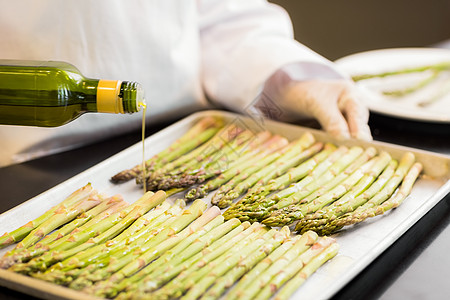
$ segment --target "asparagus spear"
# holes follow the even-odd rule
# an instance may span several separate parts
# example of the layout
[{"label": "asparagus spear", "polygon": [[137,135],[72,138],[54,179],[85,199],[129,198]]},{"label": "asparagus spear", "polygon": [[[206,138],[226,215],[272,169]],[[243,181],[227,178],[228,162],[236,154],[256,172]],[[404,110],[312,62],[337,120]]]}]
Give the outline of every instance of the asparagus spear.
[{"label": "asparagus spear", "polygon": [[190,299],[196,299],[202,295],[218,278],[239,265],[245,269],[249,269],[253,265],[265,257],[286,240],[289,236],[290,232],[287,226],[285,227],[271,236],[264,235],[268,237],[264,238],[258,239],[253,243],[244,248],[240,253],[236,253],[228,258],[226,259],[226,263],[218,263],[217,265],[213,265],[209,273],[200,280],[193,286],[189,290],[181,299],[189,300]]},{"label": "asparagus spear", "polygon": [[[269,255],[268,257],[278,249],[282,249],[284,252],[276,261],[272,261],[271,265],[281,270],[292,260],[305,251],[317,240],[317,234],[310,232],[305,234],[300,238],[296,238],[294,243],[287,251],[281,247],[275,248],[273,252],[265,251],[254,252],[248,256],[241,262],[238,265],[218,279],[214,285],[200,298],[204,300],[209,299],[217,299],[243,275],[251,270],[259,263],[265,264],[262,259]],[[251,284],[245,288],[250,289],[256,286]],[[287,239],[284,244],[290,242]],[[229,294],[227,294],[227,299],[229,299]]]},{"label": "asparagus spear", "polygon": [[[330,258],[337,254],[338,246],[334,239],[327,237],[323,237],[306,251],[295,259],[290,261],[289,265],[287,266],[281,271],[274,274],[269,274],[271,280],[263,285],[259,280],[256,284],[262,289],[256,294],[255,299],[268,299],[285,283],[311,263],[314,263],[308,269],[308,271],[303,274],[308,275],[311,271],[316,269]],[[322,253],[327,247],[332,250],[326,253],[328,254],[313,262],[313,259]],[[249,299],[245,294],[239,299]],[[270,269],[266,272],[270,272]]]},{"label": "asparagus spear", "polygon": [[[239,212],[241,220],[261,221],[265,215],[268,207],[274,204],[281,199],[289,196],[313,182],[318,178],[343,155],[347,158],[348,147],[340,147],[332,152],[327,158],[322,161],[312,170],[296,183],[280,191],[270,198],[260,198],[255,201],[254,202],[242,207]],[[356,156],[353,152],[357,153],[363,150],[361,149],[354,148],[359,151],[352,151],[351,157]]]},{"label": "asparagus spear", "polygon": [[95,192],[92,187],[90,183],[81,188],[77,190],[67,197],[64,201],[57,205],[53,207],[42,215],[13,231],[8,233],[4,233],[0,238],[0,249],[7,246],[22,240],[25,237],[34,229],[36,228],[48,219],[55,214],[55,212],[61,209],[69,207],[88,196],[91,193]]},{"label": "asparagus spear", "polygon": [[[331,144],[326,144],[323,150],[308,160],[279,177],[274,180],[267,185],[260,188],[249,193],[240,201],[229,207],[223,214],[226,219],[237,218],[243,221],[250,219],[248,216],[243,215],[243,213],[246,209],[246,207],[250,205],[274,191],[283,189],[290,184],[297,181],[306,176],[319,164],[325,160],[328,156],[336,150],[335,146]],[[340,153],[343,150],[339,150]]]},{"label": "asparagus spear", "polygon": [[[220,187],[211,200],[213,205],[217,205],[222,208],[229,206],[219,202],[225,195],[235,187],[239,186],[238,191],[240,188],[239,195],[245,189],[247,189],[263,177],[262,172],[258,172],[263,169],[273,165],[272,169],[281,166],[294,157],[299,157],[301,152],[306,148],[312,145],[314,141],[314,137],[310,134],[304,134],[302,137],[290,143],[285,147],[268,156],[261,161],[259,161],[231,180],[226,184]],[[264,172],[271,172],[268,169]]]},{"label": "asparagus spear", "polygon": [[[127,227],[144,213],[158,205],[165,200],[166,196],[162,190],[156,193],[148,192],[133,204],[123,209],[119,214],[123,214],[118,221],[113,224],[106,224],[103,232],[92,240],[88,239],[92,237],[92,233],[96,232],[97,228],[77,233],[71,236],[72,239],[52,249],[52,251],[45,254],[30,261],[26,264],[19,264],[12,267],[12,270],[19,273],[29,274],[30,272],[43,271],[56,262],[63,260],[78,252],[93,246],[97,243],[105,242],[107,240],[115,236]],[[110,217],[95,225],[98,226],[111,218]]]},{"label": "asparagus spear", "polygon": [[341,216],[334,220],[326,224],[323,228],[323,232],[327,233],[330,232],[334,232],[344,227],[355,223],[355,221],[359,219],[352,216],[357,216],[365,213],[363,212],[379,205],[388,199],[395,191],[395,190],[402,181],[415,161],[415,157],[413,153],[407,152],[402,157],[398,166],[393,175],[383,188],[364,204],[358,207],[354,212],[350,212]]},{"label": "asparagus spear", "polygon": [[[276,230],[264,231],[264,233],[260,230],[259,234],[249,236],[248,238],[235,245],[232,249],[230,249],[223,254],[200,269],[186,276],[185,274],[176,278],[168,285],[153,294],[158,295],[163,291],[167,290],[167,291],[171,297],[179,297],[195,286],[198,285],[200,280],[206,276],[212,269],[216,269],[223,265],[228,265],[228,260],[231,260],[233,256],[246,255],[251,247],[256,245],[260,245],[272,237],[276,234]],[[172,285],[171,291],[167,288]],[[255,251],[256,247],[252,250]]]},{"label": "asparagus spear", "polygon": [[226,144],[226,146],[218,151],[213,155],[204,159],[206,161],[200,161],[198,166],[192,171],[181,173],[175,179],[179,184],[173,186],[179,186],[188,187],[195,184],[202,183],[207,180],[218,175],[237,164],[238,161],[243,159],[243,157],[249,157],[253,153],[258,152],[262,144],[271,138],[272,134],[267,131],[260,132],[256,134],[249,130],[246,130],[231,142]]},{"label": "asparagus spear", "polygon": [[[129,226],[133,223],[149,210],[156,206],[155,203],[161,203],[167,197],[163,191],[159,191],[151,197],[152,201],[149,205],[135,206],[134,209],[116,224],[104,232],[82,244],[67,250],[56,252],[54,251],[48,254],[47,260],[43,255],[35,267],[33,265],[33,270],[40,267],[44,269],[38,269],[39,271],[43,271],[48,268],[48,266],[52,265],[57,262],[62,261],[90,248],[102,244],[118,235],[117,241],[126,238],[129,234],[131,235],[140,228],[137,226]],[[121,232],[126,234],[120,235]]]},{"label": "asparagus spear", "polygon": [[322,230],[325,225],[346,213],[354,210],[358,207],[362,205],[375,195],[375,194],[381,190],[386,183],[392,176],[398,164],[396,160],[391,160],[387,166],[376,180],[368,189],[356,197],[344,197],[336,201],[330,205],[319,210],[312,214],[307,215],[297,223],[296,228],[300,233],[308,230],[312,230],[322,235],[326,235]]},{"label": "asparagus spear", "polygon": [[[132,236],[126,239],[112,245],[112,247],[103,252],[97,252],[91,257],[83,257],[79,260],[71,260],[64,265],[55,276],[55,271],[50,270],[45,273],[46,276],[50,275],[49,279],[54,278],[64,284],[69,284],[79,277],[85,277],[99,269],[106,267],[111,262],[134,251],[154,238],[156,244],[164,240],[165,236],[160,234],[160,233],[173,225],[184,212],[185,203],[182,199],[175,202],[165,213],[157,217],[141,230]],[[75,263],[77,268],[73,269]]]},{"label": "asparagus spear", "polygon": [[302,218],[307,214],[312,213],[342,197],[346,197],[351,198],[356,196],[363,192],[375,179],[383,170],[388,164],[391,159],[390,155],[383,151],[380,156],[371,160],[355,171],[345,180],[325,194],[315,199],[308,203],[298,203],[273,212],[269,217],[263,220],[263,224],[271,226],[277,226],[290,224]]},{"label": "asparagus spear", "polygon": [[[207,255],[200,254],[200,257],[195,256],[187,261],[170,274],[172,277],[174,273],[178,275],[167,284],[158,290],[150,294],[157,299],[171,297],[171,298],[180,296],[189,288],[189,284],[201,278],[207,270],[205,267],[213,261],[232,252],[238,253],[244,247],[268,231],[258,223],[253,223],[248,229],[240,233],[225,243],[216,248],[212,251],[205,254]],[[140,292],[145,291],[145,289],[139,289],[135,292]],[[167,278],[170,276],[164,276]]]},{"label": "asparagus spear", "polygon": [[[134,284],[144,279],[148,280],[164,273],[170,264],[173,267],[185,261],[194,255],[198,253],[208,245],[221,238],[226,234],[241,224],[240,220],[232,219],[214,228],[209,229],[206,225],[204,230],[197,232],[197,234],[193,234],[181,242],[175,247],[167,252],[149,265],[134,275],[120,282],[117,286],[117,291],[122,291]],[[216,218],[221,218],[223,223],[223,215]]]},{"label": "asparagus spear", "polygon": [[[211,162],[206,165],[202,165],[204,172],[201,174],[200,179],[204,181],[207,177],[209,172],[211,177],[237,164],[239,159],[243,156],[248,156],[259,151],[261,146],[262,145],[272,138],[272,134],[268,131],[257,132],[256,134],[250,130],[246,130],[235,138],[232,143],[227,143],[223,150],[218,151],[215,155],[207,159]],[[190,172],[187,176],[193,176]]]},{"label": "asparagus spear", "polygon": [[[105,243],[106,249],[100,252],[94,252],[92,248],[85,252],[76,255],[69,258],[64,261],[53,266],[44,273],[36,273],[31,275],[47,281],[59,284],[67,285],[80,276],[86,276],[94,271],[103,267],[109,263],[109,261],[127,254],[148,241],[153,238],[163,230],[171,226],[181,214],[185,205],[185,201],[178,201],[166,211],[158,216],[143,228],[128,238],[124,239],[119,236],[113,241],[109,241]],[[157,242],[163,239],[158,237]],[[121,235],[127,234],[123,231]]]},{"label": "asparagus spear", "polygon": [[336,256],[339,250],[339,245],[336,243],[334,243],[329,246],[325,248],[322,252],[313,258],[292,278],[283,286],[275,296],[274,300],[285,300],[289,299],[294,292],[320,267],[326,262]]},{"label": "asparagus spear", "polygon": [[327,193],[315,199],[307,199],[304,203],[306,204],[303,210],[303,216],[314,212],[335,201],[346,202],[350,199],[352,199],[364,192],[375,180],[391,161],[391,156],[386,152],[382,152],[379,157],[377,157],[368,162],[355,171],[347,178]]},{"label": "asparagus spear", "polygon": [[[95,222],[106,214],[108,214],[113,211],[118,211],[128,204],[121,198],[114,197],[105,200],[101,203],[80,216],[71,222],[61,228],[46,236],[36,244],[26,249],[19,252],[13,251],[9,252],[11,257],[7,258],[10,262],[6,262],[3,268],[7,268],[16,263],[24,262],[35,256],[34,251],[38,249],[44,250],[49,249],[49,244],[71,233],[86,224],[90,224]],[[0,265],[3,265],[1,262]]]},{"label": "asparagus spear", "polygon": [[[288,193],[292,190],[294,191],[304,185],[313,180],[313,177],[317,177],[328,169],[328,167],[334,163],[339,157],[348,151],[347,147],[342,146],[336,149],[335,145],[326,144],[324,150],[313,157],[293,170],[291,170],[286,174],[278,178],[272,183],[270,185],[268,189],[261,189],[266,195],[274,191],[284,189],[293,183]],[[260,194],[253,202],[260,200],[264,202],[265,198]]]},{"label": "asparagus spear", "polygon": [[119,291],[118,288],[118,283],[123,280],[131,276],[142,269],[167,251],[194,234],[202,231],[204,226],[208,226],[206,230],[209,230],[216,227],[223,222],[223,217],[220,216],[220,210],[216,207],[212,207],[201,216],[194,221],[177,235],[171,237],[153,248],[148,250],[138,257],[136,261],[130,263],[107,279],[105,281],[99,282],[92,288],[93,292],[96,296],[112,298],[116,296]]},{"label": "asparagus spear", "polygon": [[258,292],[265,286],[268,284],[274,275],[283,272],[283,270],[289,267],[289,265],[301,257],[301,255],[307,251],[317,242],[318,238],[317,234],[313,232],[307,232],[298,239],[295,244],[277,259],[273,261],[267,266],[263,263],[266,268],[262,271],[260,273],[251,275],[252,282],[249,282],[249,279],[246,279],[247,284],[243,284],[236,286],[236,288],[232,290],[231,295],[237,299],[253,299]]},{"label": "asparagus spear", "polygon": [[[172,161],[178,157],[196,148],[211,138],[223,125],[222,120],[210,117],[206,117],[198,122],[192,127],[181,137],[174,142],[166,149],[162,151],[145,162],[145,166],[148,170],[150,172],[155,169],[164,164]],[[142,165],[140,164],[131,169],[122,171],[112,177],[111,180],[114,183],[119,183],[128,181],[141,175],[142,173]]]},{"label": "asparagus spear", "polygon": [[[278,259],[296,243],[301,236],[297,235],[290,239],[289,239],[272,252],[269,256],[261,261],[242,277],[226,295],[226,299],[233,300],[239,299],[239,295],[243,290],[252,285],[258,276]],[[222,280],[227,288],[234,284],[226,278],[219,280],[217,284],[221,285]]]},{"label": "asparagus spear", "polygon": [[165,164],[161,167],[155,170],[147,179],[147,188],[155,188],[158,186],[160,177],[174,170],[179,167],[185,165],[190,163],[188,162],[194,163],[202,160],[206,157],[212,156],[213,154],[221,149],[242,132],[243,130],[234,125],[230,125],[223,128],[218,132],[209,140],[205,143],[188,153],[179,157],[173,161],[169,163]]},{"label": "asparagus spear", "polygon": [[331,178],[334,172],[340,172],[362,154],[363,148],[355,146],[348,150],[346,147],[340,147],[321,163],[307,176],[300,181],[285,189],[277,193],[269,199],[273,201],[267,201],[267,199],[262,200],[262,203],[269,206],[275,202],[277,202],[281,199],[285,198],[301,190],[314,183],[313,189],[317,188],[317,182],[320,183],[328,181],[330,176]]},{"label": "asparagus spear", "polygon": [[[196,171],[183,174],[183,179],[192,183],[202,182],[209,178],[210,178],[219,174],[223,171],[235,165],[237,160],[242,156],[248,156],[252,153],[256,153],[263,143],[267,142],[273,135],[268,131],[260,132],[256,134],[250,130],[246,130],[231,142],[226,144],[223,149],[221,149],[212,156],[207,158],[209,163],[207,164],[200,162],[200,166]],[[244,141],[242,137],[242,136],[244,136]]]},{"label": "asparagus spear", "polygon": [[206,208],[206,204],[203,201],[199,200],[193,203],[189,209],[186,209],[180,217],[168,227],[164,229],[146,243],[140,246],[140,251],[135,251],[114,259],[109,258],[109,265],[85,276],[80,276],[74,281],[70,285],[71,288],[79,290],[90,286],[95,282],[103,280],[125,267],[125,271],[136,267],[142,267],[140,258],[141,254],[151,250],[153,247],[166,240],[172,240],[173,237],[177,237],[177,234],[193,221],[201,215]]},{"label": "asparagus spear", "polygon": [[[220,173],[230,161],[234,160],[238,153],[242,152],[248,147],[252,147],[255,142],[251,140],[254,138],[254,133],[249,130],[245,130],[232,140],[226,141],[214,152],[203,156],[198,156],[196,160],[192,160],[173,171],[159,177],[158,189],[166,190],[171,188],[186,187],[194,184],[201,179],[203,180],[209,176],[214,176]],[[266,131],[264,135],[269,134]]]},{"label": "asparagus spear", "polygon": [[85,212],[81,214],[76,218],[59,229],[54,231],[50,234],[47,235],[37,243],[31,247],[27,247],[31,251],[34,247],[39,248],[52,242],[72,232],[77,228],[81,226],[90,220],[95,216],[99,214],[104,211],[118,202],[125,202],[121,199],[113,198],[103,200],[100,204]]},{"label": "asparagus spear", "polygon": [[367,155],[360,155],[364,150],[360,147],[352,147],[349,151],[340,157],[330,166],[326,168],[329,162],[326,160],[321,164],[307,176],[297,183],[288,188],[281,191],[261,201],[258,201],[248,208],[247,215],[254,219],[260,221],[266,217],[271,210],[275,210],[279,207],[283,208],[291,204],[295,204],[299,202],[304,198],[312,193],[315,195],[320,195],[320,187],[331,181],[350,164],[350,169],[355,169],[355,166],[351,163],[356,160],[356,164],[360,165],[362,160],[363,161],[367,159]]},{"label": "asparagus spear", "polygon": [[194,253],[197,249],[187,249],[186,252],[190,255],[192,250],[192,256],[186,260],[177,264],[176,262],[170,262],[164,270],[154,276],[150,274],[139,283],[127,287],[127,293],[121,293],[118,298],[126,299],[137,291],[142,294],[145,294],[153,291],[169,282],[174,278],[180,275],[181,272],[187,275],[199,269],[224,253],[242,240],[258,231],[262,227],[258,222],[251,225],[247,222],[243,222],[243,223],[229,232],[224,236],[205,248],[199,252]]},{"label": "asparagus spear", "polygon": [[69,237],[77,232],[82,231],[92,226],[93,226],[113,213],[119,211],[129,204],[119,196],[114,196],[109,199],[104,201],[115,203],[111,207],[102,212],[84,224],[80,227],[75,229],[69,234],[65,236],[59,238],[46,245],[39,246],[39,243],[32,247],[18,251],[14,250],[0,260],[0,268],[7,269],[15,264],[28,261],[32,258],[41,255],[46,252],[52,249],[57,245],[61,244],[63,240],[67,240]]},{"label": "asparagus spear", "polygon": [[[140,199],[133,204],[127,206],[121,210],[116,212],[115,213],[104,218],[95,223],[89,223],[89,226],[83,226],[82,230],[79,229],[66,236],[51,243],[44,249],[38,248],[33,251],[33,256],[37,256],[41,255],[49,250],[56,251],[60,251],[69,249],[75,247],[93,237],[115,225],[118,222],[137,206],[143,204],[148,201],[153,194],[153,192],[148,192]],[[19,272],[21,271],[28,272],[27,264],[15,265],[12,270]],[[48,255],[35,258],[35,263],[44,257],[48,259]],[[121,196],[115,196],[121,198]]]},{"label": "asparagus spear", "polygon": [[[42,279],[49,281],[53,281],[53,279],[48,278],[48,272],[52,275],[56,275],[54,280],[59,277],[56,270],[62,270],[66,272],[74,268],[81,267],[88,261],[99,257],[100,254],[104,255],[114,248],[120,246],[117,244],[123,245],[130,243],[130,239],[139,231],[145,226],[147,226],[159,216],[168,210],[171,205],[167,202],[164,202],[154,209],[148,212],[137,220],[129,227],[113,239],[109,240],[104,243],[100,243],[102,239],[101,235],[92,239],[90,242],[96,244],[83,252],[84,244],[67,251],[67,252],[72,251],[75,254],[66,254],[68,258],[48,269]],[[146,227],[146,231],[150,228]]]},{"label": "asparagus spear", "polygon": [[[306,160],[311,158],[319,152],[330,146],[330,145],[324,147],[324,143],[318,142],[313,145],[287,161],[286,162],[282,161],[281,162],[280,166],[273,167],[269,169],[262,174],[262,178],[249,190],[249,195],[257,193],[266,185],[271,183],[281,177],[286,173],[293,172],[292,176],[296,174],[294,170],[298,167]],[[243,203],[245,201],[240,200],[239,203]]]},{"label": "asparagus spear", "polygon": [[406,198],[410,193],[412,189],[413,185],[415,181],[419,176],[424,166],[420,163],[415,163],[411,168],[403,181],[401,186],[395,196],[390,198],[386,201],[382,203],[382,204],[367,211],[365,213],[358,221],[361,222],[366,218],[372,217],[383,214],[389,210],[398,207]]},{"label": "asparagus spear", "polygon": [[371,207],[366,207],[365,211],[361,211],[351,215],[351,220],[347,221],[346,225],[355,224],[363,221],[368,218],[383,214],[387,211],[394,208],[398,207],[409,194],[415,181],[419,175],[422,169],[422,165],[419,163],[415,163],[406,175],[397,193],[391,197],[381,204],[375,203],[369,203],[375,205]]},{"label": "asparagus spear", "polygon": [[265,166],[261,169],[244,180],[240,182],[231,190],[226,192],[223,196],[220,191],[214,196],[219,200],[218,204],[220,208],[225,208],[231,205],[233,201],[239,197],[243,193],[252,188],[256,188],[267,184],[269,180],[282,175],[284,173],[289,169],[294,167],[306,159],[320,151],[323,146],[323,143],[316,143],[309,148],[303,149],[303,147],[299,147],[297,155],[290,157],[288,152],[274,162]]},{"label": "asparagus spear", "polygon": [[243,170],[238,174],[222,185],[218,185],[218,189],[211,200],[211,205],[217,205],[221,208],[220,202],[220,198],[237,185],[265,166],[270,164],[276,160],[282,155],[281,151],[277,151],[268,155],[267,155],[261,159],[253,159],[252,162],[254,163],[248,166],[244,166]]},{"label": "asparagus spear", "polygon": [[364,151],[364,153],[354,160],[349,166],[345,168],[346,164],[339,160],[332,165],[325,173],[314,181],[310,183],[301,190],[290,196],[282,199],[269,208],[269,211],[274,211],[300,202],[307,203],[321,196],[343,181],[365,163],[371,159],[376,155],[376,148],[370,147]]},{"label": "asparagus spear", "polygon": [[221,185],[227,182],[235,176],[239,175],[242,171],[251,166],[257,161],[262,159],[269,154],[274,151],[284,146],[289,142],[286,139],[279,136],[275,136],[267,142],[262,145],[263,150],[259,153],[251,158],[247,158],[247,156],[243,156],[238,160],[242,162],[229,168],[224,172],[217,177],[198,187],[192,189],[185,194],[185,199],[191,201],[205,196],[209,192],[217,188]]},{"label": "asparagus spear", "polygon": [[60,209],[56,210],[52,217],[48,219],[32,231],[20,242],[16,246],[17,249],[26,248],[30,247],[40,240],[46,235],[55,229],[75,219],[79,215],[101,203],[102,199],[101,199],[96,195],[90,195],[90,196],[71,207],[65,208],[61,207]]},{"label": "asparagus spear", "polygon": [[63,226],[59,229],[54,231],[50,234],[43,237],[40,241],[26,249],[24,248],[19,248],[8,252],[7,255],[13,255],[21,251],[32,251],[33,249],[43,247],[56,240],[70,233],[77,228],[81,226],[90,220],[95,216],[99,214],[118,202],[118,201],[123,202],[123,200],[114,198],[114,199],[111,198],[104,200],[99,204],[95,206],[91,209],[79,215],[72,221]]}]

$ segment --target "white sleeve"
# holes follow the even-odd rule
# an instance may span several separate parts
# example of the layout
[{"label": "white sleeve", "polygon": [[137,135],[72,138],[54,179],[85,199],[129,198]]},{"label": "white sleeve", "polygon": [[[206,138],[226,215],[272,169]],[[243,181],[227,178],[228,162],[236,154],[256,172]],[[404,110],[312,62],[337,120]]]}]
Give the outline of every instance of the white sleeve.
[{"label": "white sleeve", "polygon": [[314,63],[332,68],[330,62],[310,49],[294,40],[291,21],[285,10],[264,0],[204,0],[199,2],[200,35],[202,54],[202,79],[203,87],[208,98],[212,101],[236,111],[244,111],[258,95],[266,79],[283,66],[305,62]]}]

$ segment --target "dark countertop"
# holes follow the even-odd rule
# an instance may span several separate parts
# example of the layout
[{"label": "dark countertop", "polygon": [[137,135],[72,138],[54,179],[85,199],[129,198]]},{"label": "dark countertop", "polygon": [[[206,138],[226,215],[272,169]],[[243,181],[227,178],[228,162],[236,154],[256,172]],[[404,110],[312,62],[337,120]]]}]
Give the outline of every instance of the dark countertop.
[{"label": "dark countertop", "polygon": [[[450,276],[450,257],[447,252],[450,247],[450,196],[449,194],[417,223],[335,296],[336,299],[447,299],[450,288],[447,281]],[[0,209],[1,213],[37,195],[66,180],[128,147],[140,141],[140,132],[135,132],[78,149],[8,167],[0,168],[0,185],[2,193]],[[437,152],[450,155],[450,125],[417,122],[392,118],[372,113],[370,120],[370,125],[375,140]],[[0,299],[34,299],[24,294],[0,287]],[[162,124],[146,128],[147,136],[170,124]]]}]

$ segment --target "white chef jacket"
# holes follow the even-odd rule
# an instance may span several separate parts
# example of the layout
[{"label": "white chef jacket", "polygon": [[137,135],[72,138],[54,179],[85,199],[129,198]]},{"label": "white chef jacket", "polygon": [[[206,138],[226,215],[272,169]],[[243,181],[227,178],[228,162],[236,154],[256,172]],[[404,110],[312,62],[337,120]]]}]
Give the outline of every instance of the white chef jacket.
[{"label": "white chef jacket", "polygon": [[[263,0],[111,0],[39,0],[0,0],[0,55],[1,59],[58,60],[72,63],[87,77],[101,79],[114,79],[140,82],[144,88],[148,107],[146,119],[149,123],[184,115],[212,104],[218,104],[236,111],[243,111],[257,96],[267,78],[281,67],[294,63],[308,62],[329,65],[327,60],[294,40],[291,22],[287,13],[280,7]],[[46,128],[0,125],[0,166],[6,165],[65,150],[139,128],[142,114],[122,115],[89,113],[68,124],[54,128]]]}]

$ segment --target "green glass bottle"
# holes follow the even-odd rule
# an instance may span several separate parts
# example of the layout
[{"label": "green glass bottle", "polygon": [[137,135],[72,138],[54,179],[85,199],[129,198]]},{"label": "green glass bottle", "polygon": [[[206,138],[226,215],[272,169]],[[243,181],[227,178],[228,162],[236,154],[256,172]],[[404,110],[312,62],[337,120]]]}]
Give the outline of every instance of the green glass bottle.
[{"label": "green glass bottle", "polygon": [[135,82],[113,80],[91,79],[84,77],[77,68],[67,62],[51,61],[28,61],[0,60],[0,124],[11,125],[20,125],[46,127],[53,127],[65,124],[88,112],[109,113],[133,113],[140,110],[140,103],[144,103],[144,94],[141,85]]}]

